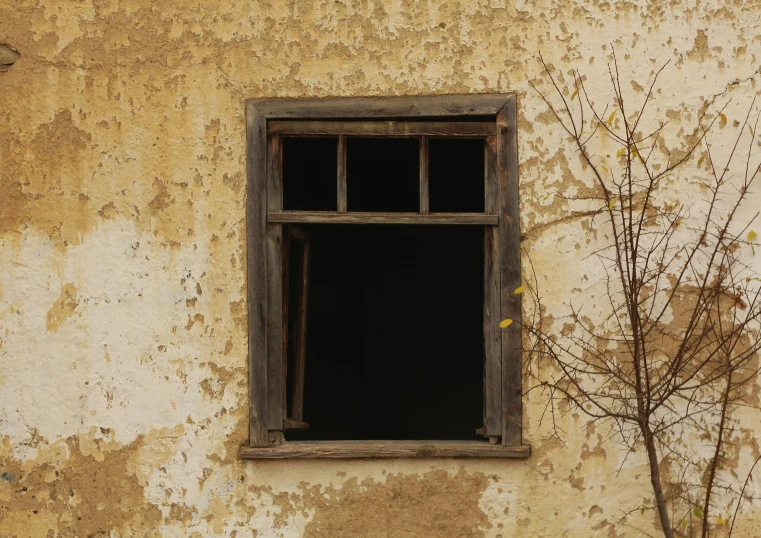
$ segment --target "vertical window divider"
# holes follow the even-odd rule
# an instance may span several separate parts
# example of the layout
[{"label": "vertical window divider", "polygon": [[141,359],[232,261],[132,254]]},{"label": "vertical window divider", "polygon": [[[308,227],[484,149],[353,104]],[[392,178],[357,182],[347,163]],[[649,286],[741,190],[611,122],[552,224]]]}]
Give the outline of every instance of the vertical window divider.
[{"label": "vertical window divider", "polygon": [[346,165],[347,161],[346,144],[346,135],[339,135],[338,139],[337,172],[337,211],[340,213],[347,213],[347,172]]},{"label": "vertical window divider", "polygon": [[419,183],[420,181],[420,193],[419,197],[420,209],[420,214],[429,214],[429,192],[428,151],[428,137],[424,135],[420,137],[420,155],[419,159],[420,173]]}]

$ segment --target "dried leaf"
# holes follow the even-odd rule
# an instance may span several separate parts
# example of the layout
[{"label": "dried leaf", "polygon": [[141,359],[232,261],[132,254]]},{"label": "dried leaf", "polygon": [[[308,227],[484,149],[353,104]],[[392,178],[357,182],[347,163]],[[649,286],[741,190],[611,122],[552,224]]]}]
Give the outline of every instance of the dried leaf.
[{"label": "dried leaf", "polygon": [[703,161],[705,156],[703,155],[698,159],[697,166],[699,166],[700,167]]},{"label": "dried leaf", "polygon": [[579,92],[579,88],[577,88],[572,94],[570,99],[573,100]]},{"label": "dried leaf", "polygon": [[726,126],[727,122],[727,117],[722,113],[720,113],[719,115],[720,123],[719,121],[720,128],[724,128]]},{"label": "dried leaf", "polygon": [[750,230],[747,236],[748,241],[752,241],[757,238],[757,234],[755,231],[751,230]]},{"label": "dried leaf", "polygon": [[618,201],[618,198],[611,199],[608,205],[609,209],[611,209],[611,211]]},{"label": "dried leaf", "polygon": [[522,294],[525,290],[526,289],[525,286],[520,286],[514,290],[514,294]]},{"label": "dried leaf", "polygon": [[755,135],[754,130],[751,125],[748,125],[749,130],[752,136],[754,137]]},{"label": "dried leaf", "polygon": [[610,127],[612,127],[612,124],[615,117],[616,111],[617,110],[613,110],[613,111],[610,115],[606,123]]},{"label": "dried leaf", "polygon": [[502,329],[504,329],[510,326],[513,322],[513,320],[511,319],[505,319],[500,322],[499,327]]}]

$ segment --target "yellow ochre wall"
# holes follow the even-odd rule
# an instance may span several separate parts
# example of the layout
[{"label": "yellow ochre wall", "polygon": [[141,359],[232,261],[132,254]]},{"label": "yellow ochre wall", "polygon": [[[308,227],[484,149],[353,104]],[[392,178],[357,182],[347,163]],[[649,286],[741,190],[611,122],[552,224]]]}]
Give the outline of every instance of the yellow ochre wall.
[{"label": "yellow ochre wall", "polygon": [[[670,60],[654,102],[655,118],[670,120],[664,136],[671,150],[683,150],[696,118],[731,100],[727,134],[755,96],[761,50],[761,5],[751,1],[472,0],[468,1],[304,0],[148,0],[54,1],[0,0],[0,39],[22,54],[0,79],[0,537],[183,536],[276,537],[633,537],[659,534],[655,513],[623,515],[651,499],[644,454],[627,454],[605,430],[575,412],[561,415],[562,440],[553,436],[539,394],[524,398],[524,439],[534,448],[530,459],[510,461],[411,460],[242,462],[236,453],[247,437],[247,375],[244,100],[261,97],[373,96],[518,92],[521,223],[549,311],[558,316],[585,298],[593,320],[600,283],[600,264],[588,255],[597,236],[586,220],[573,218],[567,198],[594,186],[569,142],[528,82],[543,80],[538,52],[558,70],[565,95],[573,91],[570,69],[580,69],[597,103],[611,101],[607,70],[616,50],[629,98],[640,102],[655,70]],[[730,465],[742,477],[757,454],[758,420],[739,416]],[[761,510],[746,504],[735,536],[761,536]],[[678,442],[704,449],[699,437],[686,434]],[[674,185],[673,191],[688,200],[690,190]],[[692,163],[682,174],[706,174]]]}]

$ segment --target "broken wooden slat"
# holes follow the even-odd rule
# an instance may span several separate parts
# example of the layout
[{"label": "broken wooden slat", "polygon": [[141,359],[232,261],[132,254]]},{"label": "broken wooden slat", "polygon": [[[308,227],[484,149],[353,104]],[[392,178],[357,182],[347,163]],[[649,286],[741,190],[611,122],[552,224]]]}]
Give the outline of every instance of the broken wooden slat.
[{"label": "broken wooden slat", "polygon": [[311,238],[309,232],[291,226],[290,240],[296,240],[302,244],[302,255],[300,267],[292,269],[297,270],[300,283],[300,288],[291,292],[298,293],[295,316],[295,324],[293,332],[294,370],[292,374],[292,388],[291,413],[289,418],[298,422],[303,422],[304,389],[306,354],[307,320],[307,312],[309,281],[309,271]]},{"label": "broken wooden slat", "polygon": [[268,222],[273,223],[312,223],[316,224],[323,223],[346,224],[413,224],[428,225],[439,224],[462,225],[496,225],[500,222],[498,215],[489,215],[478,213],[435,213],[424,215],[417,213],[399,213],[351,212],[343,213],[311,211],[273,211],[268,216]]},{"label": "broken wooden slat", "polygon": [[526,458],[530,456],[531,450],[530,445],[512,446],[492,445],[485,441],[315,441],[286,442],[276,447],[254,448],[242,447],[239,455],[245,459],[347,459],[370,458]]},{"label": "broken wooden slat", "polygon": [[288,418],[283,421],[283,427],[285,430],[302,429],[309,429],[309,424],[306,422],[298,420]]}]

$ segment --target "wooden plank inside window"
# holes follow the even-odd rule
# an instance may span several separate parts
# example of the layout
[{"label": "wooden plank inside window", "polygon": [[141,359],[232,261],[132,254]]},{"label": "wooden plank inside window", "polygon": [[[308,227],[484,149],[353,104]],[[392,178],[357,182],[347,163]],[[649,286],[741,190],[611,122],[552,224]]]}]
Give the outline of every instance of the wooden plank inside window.
[{"label": "wooden plank inside window", "polygon": [[287,266],[286,278],[288,282],[285,286],[284,303],[287,314],[284,318],[287,329],[284,345],[284,354],[287,364],[288,400],[287,415],[284,420],[284,429],[308,428],[308,424],[304,421],[304,389],[306,358],[307,315],[311,237],[308,231],[292,226],[286,226],[287,248],[288,252],[283,251]]}]

